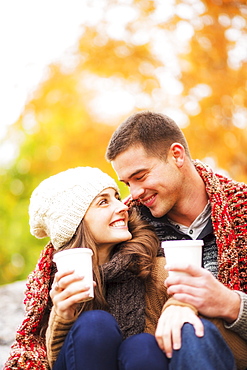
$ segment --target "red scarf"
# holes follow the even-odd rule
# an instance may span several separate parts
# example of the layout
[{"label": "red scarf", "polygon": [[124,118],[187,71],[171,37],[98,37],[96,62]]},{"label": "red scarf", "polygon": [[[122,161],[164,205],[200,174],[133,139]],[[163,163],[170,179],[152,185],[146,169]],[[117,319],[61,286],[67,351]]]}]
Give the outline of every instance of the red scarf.
[{"label": "red scarf", "polygon": [[234,290],[240,290],[247,293],[247,185],[243,183],[239,183],[221,175],[213,173],[212,169],[198,161],[194,161],[195,167],[205,183],[206,189],[212,209],[211,214],[212,222],[218,248],[218,279],[225,285]]},{"label": "red scarf", "polygon": [[16,334],[16,340],[12,346],[10,355],[3,369],[4,370],[48,370],[49,366],[47,361],[45,339],[36,333],[39,327],[46,307],[48,302],[50,286],[52,263],[52,259],[54,248],[50,242],[41,253],[39,260],[34,271],[29,275],[25,295],[24,303],[26,307],[26,315]]}]

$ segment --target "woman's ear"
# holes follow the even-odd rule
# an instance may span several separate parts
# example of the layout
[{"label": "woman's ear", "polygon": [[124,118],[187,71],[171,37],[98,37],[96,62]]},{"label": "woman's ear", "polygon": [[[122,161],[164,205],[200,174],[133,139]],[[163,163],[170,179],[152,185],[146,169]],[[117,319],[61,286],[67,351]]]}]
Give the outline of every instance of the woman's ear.
[{"label": "woman's ear", "polygon": [[170,148],[171,153],[172,157],[176,164],[179,168],[183,166],[185,158],[185,150],[182,144],[178,143],[173,143]]}]

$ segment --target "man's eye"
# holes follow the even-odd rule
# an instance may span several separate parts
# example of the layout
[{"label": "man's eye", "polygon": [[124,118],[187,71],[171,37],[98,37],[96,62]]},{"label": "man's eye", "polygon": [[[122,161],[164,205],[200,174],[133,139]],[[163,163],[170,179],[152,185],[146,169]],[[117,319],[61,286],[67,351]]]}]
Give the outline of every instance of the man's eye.
[{"label": "man's eye", "polygon": [[119,193],[117,191],[115,194],[115,198],[120,201],[121,201],[121,197]]},{"label": "man's eye", "polygon": [[143,179],[145,175],[144,174],[138,177],[136,177],[137,182],[138,181]]}]

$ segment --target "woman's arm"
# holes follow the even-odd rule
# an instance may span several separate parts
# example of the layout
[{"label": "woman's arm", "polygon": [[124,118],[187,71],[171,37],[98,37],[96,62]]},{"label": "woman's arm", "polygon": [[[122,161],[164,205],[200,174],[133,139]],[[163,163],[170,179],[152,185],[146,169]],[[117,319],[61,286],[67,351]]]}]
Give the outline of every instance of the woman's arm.
[{"label": "woman's arm", "polygon": [[[48,361],[51,367],[55,361],[67,335],[74,322],[75,322],[79,314],[78,310],[80,306],[79,303],[88,298],[90,288],[83,284],[83,277],[79,277],[72,270],[64,273],[56,273],[50,294],[53,304],[46,333],[46,344]],[[71,282],[82,281],[82,285],[71,285]]]},{"label": "woman's arm", "polygon": [[53,306],[50,316],[48,326],[46,333],[46,340],[47,356],[49,364],[51,368],[56,360],[60,350],[69,331],[76,320],[78,316],[74,316],[73,319],[67,320],[62,317],[58,316],[55,311],[55,307]]}]

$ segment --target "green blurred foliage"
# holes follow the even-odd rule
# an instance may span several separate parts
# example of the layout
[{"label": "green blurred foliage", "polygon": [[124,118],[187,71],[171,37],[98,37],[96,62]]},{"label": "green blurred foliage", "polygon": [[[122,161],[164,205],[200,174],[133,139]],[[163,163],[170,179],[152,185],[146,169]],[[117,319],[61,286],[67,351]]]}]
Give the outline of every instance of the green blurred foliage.
[{"label": "green blurred foliage", "polygon": [[[110,164],[105,161],[105,151],[111,135],[120,122],[135,110],[153,109],[165,113],[171,104],[188,119],[183,127],[194,158],[212,158],[217,166],[224,169],[237,180],[246,181],[247,177],[246,154],[247,136],[243,117],[247,117],[246,102],[246,59],[238,63],[237,67],[229,62],[229,53],[237,47],[238,40],[231,37],[231,30],[237,30],[239,36],[246,38],[246,10],[240,1],[182,0],[174,2],[173,11],[164,23],[159,13],[163,2],[134,0],[129,4],[139,17],[135,20],[126,22],[124,37],[121,39],[110,37],[108,31],[109,25],[104,17],[96,26],[84,25],[77,51],[72,55],[70,63],[53,64],[48,67],[46,79],[38,87],[31,97],[18,121],[10,129],[5,139],[15,144],[19,151],[13,163],[7,168],[0,168],[0,191],[2,195],[0,205],[0,284],[26,278],[28,273],[33,269],[42,248],[48,240],[38,240],[29,234],[28,207],[30,195],[36,186],[45,178],[68,168],[87,165],[98,167],[117,178]],[[114,115],[114,104],[125,105],[124,99],[108,101],[107,105],[109,112],[108,116],[103,114],[98,94],[117,93],[119,88],[133,95],[136,101],[126,110]],[[182,87],[181,92],[174,97],[170,91],[168,82],[162,82],[162,71],[173,70],[174,65],[168,59],[167,37],[174,37],[174,53],[177,70],[173,73]],[[185,47],[181,51],[176,43],[176,34],[181,25],[194,30],[193,34]],[[120,0],[105,1],[105,10],[124,3]],[[145,33],[149,35],[146,42],[137,42],[137,35]],[[119,187],[124,198],[129,192],[121,183]],[[186,14],[193,9],[193,14],[189,20]]]}]

